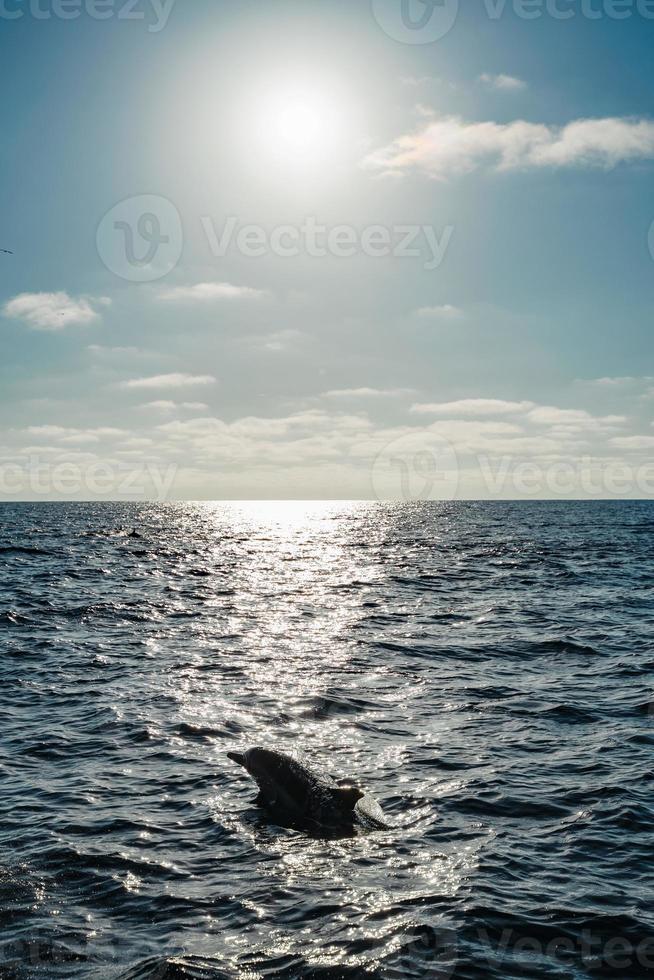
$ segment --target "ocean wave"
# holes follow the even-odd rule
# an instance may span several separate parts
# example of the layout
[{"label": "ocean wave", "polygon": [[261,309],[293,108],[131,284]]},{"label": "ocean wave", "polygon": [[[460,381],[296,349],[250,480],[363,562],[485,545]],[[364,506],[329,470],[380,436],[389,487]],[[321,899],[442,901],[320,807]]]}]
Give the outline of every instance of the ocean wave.
[{"label": "ocean wave", "polygon": [[[424,978],[500,980],[521,976],[551,980],[618,974],[601,958],[589,968],[581,944],[587,931],[600,958],[613,938],[631,945],[624,980],[646,975],[633,950],[654,934],[649,881],[654,731],[651,689],[654,625],[648,575],[654,505],[436,504],[317,505],[318,518],[299,525],[254,520],[232,505],[68,505],[64,508],[2,506],[0,684],[2,811],[0,815],[0,976],[28,980],[157,980],[161,978]],[[331,839],[278,823],[254,803],[255,789],[225,753],[241,745],[273,745],[289,752],[302,747],[315,766],[355,782],[380,802],[393,829]],[[567,959],[548,946],[559,938],[573,945]]]}]

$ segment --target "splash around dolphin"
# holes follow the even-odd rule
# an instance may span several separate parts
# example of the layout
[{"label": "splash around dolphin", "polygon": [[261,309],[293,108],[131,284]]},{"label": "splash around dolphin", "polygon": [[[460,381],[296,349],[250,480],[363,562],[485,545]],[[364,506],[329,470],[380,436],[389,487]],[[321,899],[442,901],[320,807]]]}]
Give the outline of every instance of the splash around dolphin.
[{"label": "splash around dolphin", "polygon": [[340,784],[328,774],[314,770],[299,756],[286,754],[277,750],[256,747],[243,752],[228,752],[226,756],[247,770],[260,788],[254,803],[276,811],[296,822],[310,824],[334,830],[353,830],[357,827],[369,829],[387,829],[389,826],[378,803],[352,783]]}]

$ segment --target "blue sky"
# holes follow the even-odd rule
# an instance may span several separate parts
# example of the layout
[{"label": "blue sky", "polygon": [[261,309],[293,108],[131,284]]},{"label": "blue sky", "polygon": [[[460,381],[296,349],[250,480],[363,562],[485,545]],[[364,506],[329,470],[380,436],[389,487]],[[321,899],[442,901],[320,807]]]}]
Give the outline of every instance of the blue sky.
[{"label": "blue sky", "polygon": [[654,371],[651,364],[654,266],[647,239],[654,217],[654,112],[651,105],[654,3],[605,0],[485,3],[428,7],[420,0],[406,3],[410,16],[451,27],[434,40],[400,24],[401,0],[251,3],[62,0],[6,0],[0,7],[0,71],[3,83],[0,211],[0,273],[1,378],[0,497],[172,496],[181,497],[650,496],[654,490]]}]

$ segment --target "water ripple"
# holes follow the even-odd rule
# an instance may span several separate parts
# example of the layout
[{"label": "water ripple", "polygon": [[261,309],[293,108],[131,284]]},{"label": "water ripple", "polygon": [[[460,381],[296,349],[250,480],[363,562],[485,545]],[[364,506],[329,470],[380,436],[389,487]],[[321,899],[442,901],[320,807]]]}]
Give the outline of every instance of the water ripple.
[{"label": "water ripple", "polygon": [[[636,978],[654,973],[654,884],[650,856],[654,810],[651,551],[654,509],[650,503],[492,504],[318,504],[0,505],[0,671],[0,768],[4,804],[0,818],[0,977],[21,979],[156,980],[167,978],[484,978]],[[297,748],[337,778],[354,777],[379,800],[391,825],[388,830],[332,838],[281,825],[253,805],[254,788],[226,758],[226,750],[250,744]]]}]

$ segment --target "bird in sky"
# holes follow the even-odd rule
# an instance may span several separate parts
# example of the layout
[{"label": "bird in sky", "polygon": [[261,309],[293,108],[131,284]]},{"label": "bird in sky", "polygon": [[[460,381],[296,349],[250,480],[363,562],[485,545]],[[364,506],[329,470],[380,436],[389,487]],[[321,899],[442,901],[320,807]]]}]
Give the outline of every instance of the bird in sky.
[{"label": "bird in sky", "polygon": [[13,255],[14,254],[13,251],[12,251],[5,249],[0,249],[0,251],[1,253]]}]

